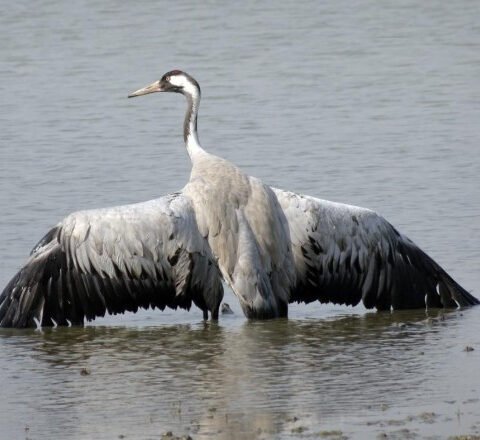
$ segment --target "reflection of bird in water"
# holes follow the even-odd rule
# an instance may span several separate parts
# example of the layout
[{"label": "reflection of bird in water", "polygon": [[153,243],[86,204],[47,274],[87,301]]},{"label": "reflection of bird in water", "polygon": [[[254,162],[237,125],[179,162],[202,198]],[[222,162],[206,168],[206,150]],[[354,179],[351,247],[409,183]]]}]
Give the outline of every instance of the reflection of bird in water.
[{"label": "reflection of bird in water", "polygon": [[221,313],[224,314],[234,314],[233,310],[231,308],[228,303],[223,303],[221,307]]},{"label": "reflection of bird in water", "polygon": [[140,204],[77,212],[68,216],[56,226],[35,246],[28,261],[6,287],[0,297],[0,325],[6,327],[35,326],[37,320],[43,326],[77,324],[109,312],[135,311],[140,307],[190,307],[192,301],[203,310],[205,320],[209,310],[213,319],[217,319],[223,292],[221,278],[228,283],[238,298],[245,315],[250,318],[270,318],[286,316],[289,303],[319,301],[355,305],[361,300],[367,308],[392,309],[469,306],[479,302],[453,280],[440,266],[383,218],[367,209],[330,202],[269,187],[257,179],[246,175],[232,164],[203,150],[197,136],[197,117],[201,90],[196,80],[182,71],[171,71],[149,86],[132,93],[131,97],[157,92],[176,92],[185,95],[188,105],[183,131],[186,147],[192,163],[191,179],[180,192]]}]

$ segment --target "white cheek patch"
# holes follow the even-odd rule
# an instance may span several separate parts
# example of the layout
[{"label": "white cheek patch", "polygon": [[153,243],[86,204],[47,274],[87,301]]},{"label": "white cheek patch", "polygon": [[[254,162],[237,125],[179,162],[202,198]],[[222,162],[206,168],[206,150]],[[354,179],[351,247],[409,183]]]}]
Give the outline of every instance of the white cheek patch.
[{"label": "white cheek patch", "polygon": [[194,84],[191,83],[188,79],[188,78],[183,75],[172,75],[169,80],[170,83],[175,86],[179,87],[183,87],[184,91],[191,95],[193,95],[197,94],[197,89]]},{"label": "white cheek patch", "polygon": [[184,88],[185,91],[193,96],[197,95],[198,94],[198,90],[196,86],[190,82],[186,81]]}]

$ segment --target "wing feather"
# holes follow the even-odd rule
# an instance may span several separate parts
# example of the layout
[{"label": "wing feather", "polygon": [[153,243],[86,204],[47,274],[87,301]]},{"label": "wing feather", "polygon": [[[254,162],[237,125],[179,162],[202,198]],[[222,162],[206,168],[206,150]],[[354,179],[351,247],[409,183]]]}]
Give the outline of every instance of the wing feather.
[{"label": "wing feather", "polygon": [[115,314],[150,307],[190,308],[192,301],[204,311],[216,312],[223,296],[220,272],[207,242],[199,233],[193,209],[190,200],[179,192],[159,199],[139,204],[73,213],[48,232],[33,249],[29,259],[6,287],[0,296],[0,327],[22,327],[35,326],[37,320],[43,326],[77,324],[102,316],[107,312]]},{"label": "wing feather", "polygon": [[478,300],[459,285],[431,258],[378,214],[367,209],[322,200],[273,188],[288,224],[297,280],[290,297],[290,302],[310,302],[314,300],[352,305],[362,301],[366,307],[384,310],[427,307],[453,307],[479,304]]}]

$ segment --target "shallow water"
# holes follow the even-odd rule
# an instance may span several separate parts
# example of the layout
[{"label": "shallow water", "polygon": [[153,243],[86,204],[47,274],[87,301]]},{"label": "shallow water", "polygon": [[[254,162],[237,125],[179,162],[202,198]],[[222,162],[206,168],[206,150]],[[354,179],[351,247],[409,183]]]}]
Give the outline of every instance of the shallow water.
[{"label": "shallow water", "polygon": [[107,325],[39,331],[2,331],[0,335],[4,406],[3,424],[11,438],[64,438],[66,433],[73,438],[158,438],[162,432],[189,434],[194,438],[273,438],[321,437],[330,431],[335,439],[344,436],[371,438],[376,434],[423,436],[434,434],[441,437],[459,432],[480,432],[480,389],[477,381],[479,353],[462,351],[466,343],[478,347],[480,340],[479,310],[449,313],[433,313],[428,319],[423,312],[341,314],[333,312],[330,317],[251,322],[236,318],[224,318],[219,325],[209,323],[163,324],[146,319],[134,325],[118,326],[112,320]]},{"label": "shallow water", "polygon": [[[478,292],[480,257],[480,60],[479,5],[475,2],[434,3],[402,2],[327,2],[238,3],[230,6],[213,0],[201,6],[187,2],[119,4],[113,1],[68,3],[43,0],[32,9],[30,2],[16,2],[0,13],[2,105],[0,109],[0,286],[5,285],[46,230],[70,211],[146,200],[180,189],[188,179],[189,163],[180,138],[184,104],[178,96],[162,95],[127,101],[126,94],[160,77],[167,70],[180,67],[194,75],[202,85],[203,100],[198,123],[203,147],[234,162],[274,186],[376,209],[423,248],[469,290]],[[154,312],[103,318],[84,329],[55,329],[42,332],[0,330],[0,424],[5,438],[156,438],[167,430],[197,438],[260,438],[339,437],[370,438],[383,433],[400,438],[411,436],[442,438],[449,435],[479,433],[480,310],[475,309],[429,318],[423,313],[368,314],[362,307],[348,308],[316,304],[292,307],[289,321],[247,323],[230,291],[226,296],[236,315],[223,317],[218,325],[203,324],[199,310]]]}]

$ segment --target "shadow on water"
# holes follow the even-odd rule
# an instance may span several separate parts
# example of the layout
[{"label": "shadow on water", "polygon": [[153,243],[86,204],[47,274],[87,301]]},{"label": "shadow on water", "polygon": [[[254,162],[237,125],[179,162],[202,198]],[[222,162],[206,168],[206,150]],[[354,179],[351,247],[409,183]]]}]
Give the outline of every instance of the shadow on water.
[{"label": "shadow on water", "polygon": [[[92,426],[98,426],[98,435],[154,435],[164,430],[185,431],[206,438],[214,434],[219,437],[251,438],[259,433],[270,434],[294,430],[299,418],[310,427],[319,426],[326,416],[335,417],[353,411],[357,414],[382,405],[402,404],[402,399],[421,399],[421,393],[428,391],[430,400],[435,389],[423,372],[432,366],[431,357],[446,334],[454,330],[461,311],[405,311],[392,313],[368,313],[323,319],[248,321],[236,328],[213,323],[143,327],[106,327],[60,328],[37,331],[1,330],[0,341],[5,355],[0,365],[9,370],[9,357],[15,366],[22,365],[22,371],[7,371],[7,375],[19,386],[33,387],[21,393],[42,404],[38,412],[56,411],[59,432],[66,426],[81,436],[92,432]],[[104,417],[117,420],[112,432],[105,434]],[[72,414],[86,418],[84,422],[70,427]]]}]

